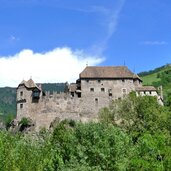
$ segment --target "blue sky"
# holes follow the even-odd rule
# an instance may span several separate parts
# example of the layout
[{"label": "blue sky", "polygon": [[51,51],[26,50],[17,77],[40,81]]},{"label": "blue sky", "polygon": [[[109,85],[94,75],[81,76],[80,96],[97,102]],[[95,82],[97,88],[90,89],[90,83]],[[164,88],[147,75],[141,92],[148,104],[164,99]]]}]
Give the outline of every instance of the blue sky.
[{"label": "blue sky", "polygon": [[[115,65],[127,65],[132,71],[139,72],[149,70],[163,65],[167,63],[171,63],[171,50],[170,45],[171,36],[170,32],[171,28],[171,1],[169,0],[78,0],[0,0],[0,86],[17,86],[18,81],[32,76],[36,82],[59,82],[68,81],[72,82],[84,68],[86,64],[91,65],[98,65],[102,66]],[[10,66],[11,70],[8,74],[6,68]]]}]

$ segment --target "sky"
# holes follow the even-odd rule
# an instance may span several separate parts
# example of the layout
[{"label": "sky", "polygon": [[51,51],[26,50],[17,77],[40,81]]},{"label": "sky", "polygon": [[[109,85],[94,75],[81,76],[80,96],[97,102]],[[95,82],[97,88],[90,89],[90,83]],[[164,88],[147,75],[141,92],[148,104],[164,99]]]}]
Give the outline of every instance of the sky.
[{"label": "sky", "polygon": [[171,4],[171,0],[0,0],[0,87],[8,86],[15,87],[23,80],[27,80],[31,78],[37,83],[60,82],[74,82],[79,77],[79,73],[87,66],[117,66],[126,65],[132,71],[136,73],[147,71],[166,64],[171,63],[171,11],[170,13]]}]

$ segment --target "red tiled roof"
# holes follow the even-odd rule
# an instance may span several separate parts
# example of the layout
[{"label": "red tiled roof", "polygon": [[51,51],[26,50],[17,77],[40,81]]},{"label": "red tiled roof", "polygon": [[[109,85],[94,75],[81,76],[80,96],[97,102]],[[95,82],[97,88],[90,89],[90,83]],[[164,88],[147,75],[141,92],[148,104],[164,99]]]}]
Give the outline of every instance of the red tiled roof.
[{"label": "red tiled roof", "polygon": [[80,74],[80,78],[139,78],[137,79],[141,80],[138,76],[138,75],[132,72],[125,66],[106,66],[108,67],[102,66],[104,67],[98,66],[89,66],[85,68]]}]

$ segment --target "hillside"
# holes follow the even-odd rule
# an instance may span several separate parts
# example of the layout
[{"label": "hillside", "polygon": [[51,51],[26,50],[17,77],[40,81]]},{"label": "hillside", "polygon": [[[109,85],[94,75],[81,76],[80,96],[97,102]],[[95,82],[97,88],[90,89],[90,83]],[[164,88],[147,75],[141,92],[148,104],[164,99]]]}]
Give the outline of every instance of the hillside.
[{"label": "hillside", "polygon": [[0,113],[1,117],[2,115],[11,114],[15,114],[16,112],[16,88],[4,87],[5,88],[0,88]]},{"label": "hillside", "polygon": [[169,64],[163,66],[147,72],[142,72],[138,74],[142,79],[143,80],[143,84],[146,85],[152,85],[156,87],[162,86],[163,87],[164,99],[165,104],[168,104],[169,102],[169,100],[171,96],[171,65]]}]

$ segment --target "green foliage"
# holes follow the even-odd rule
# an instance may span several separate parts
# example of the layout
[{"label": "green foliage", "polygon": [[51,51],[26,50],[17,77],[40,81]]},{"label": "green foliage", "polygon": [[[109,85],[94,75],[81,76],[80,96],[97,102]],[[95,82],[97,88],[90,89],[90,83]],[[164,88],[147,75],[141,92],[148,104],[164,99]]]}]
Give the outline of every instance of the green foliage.
[{"label": "green foliage", "polygon": [[31,122],[28,118],[23,117],[19,123],[19,124],[24,126],[28,126]]},{"label": "green foliage", "polygon": [[47,159],[51,157],[49,154],[50,149],[47,143],[40,141],[36,141],[29,138],[25,136],[17,135],[14,136],[7,132],[0,132],[0,170],[4,171],[8,170],[13,171],[20,171],[24,170],[31,171],[36,170],[34,171],[42,170],[47,164]]},{"label": "green foliage", "polygon": [[3,120],[7,129],[11,126],[11,121],[14,120],[15,116],[16,115],[10,114],[9,115],[5,115]]},{"label": "green foliage", "polygon": [[[53,131],[41,130],[39,134],[30,136],[29,134],[17,134],[13,135],[6,131],[0,131],[0,170],[23,171],[21,170],[33,171],[31,170],[40,171],[104,171],[102,170],[111,171],[125,171],[130,170],[135,171],[139,170],[148,171],[160,171],[171,170],[171,114],[167,108],[159,105],[155,97],[143,96],[145,97],[136,97],[135,93],[131,93],[129,96],[122,100],[114,101],[109,108],[104,108],[100,113],[100,122],[95,123],[91,122],[83,124],[72,120],[65,120],[57,124]],[[27,125],[29,124],[28,118],[23,118],[20,124]]]},{"label": "green foliage", "polygon": [[[100,114],[100,118],[102,122],[111,123],[117,126],[126,131],[132,140],[132,157],[129,166],[126,168],[130,168],[127,170],[155,170],[153,171],[171,170],[171,131],[170,127],[171,123],[171,117],[170,113],[167,108],[159,105],[155,97],[145,96],[136,97],[133,93],[126,98],[122,100],[118,100],[113,103],[107,111],[106,109],[101,113]],[[106,112],[105,115],[103,112]]]},{"label": "green foliage", "polygon": [[0,88],[0,115],[2,116],[0,116],[2,120],[5,119],[6,115],[11,114],[13,114],[15,117],[16,111],[16,89],[14,88],[4,87],[6,88]]}]

